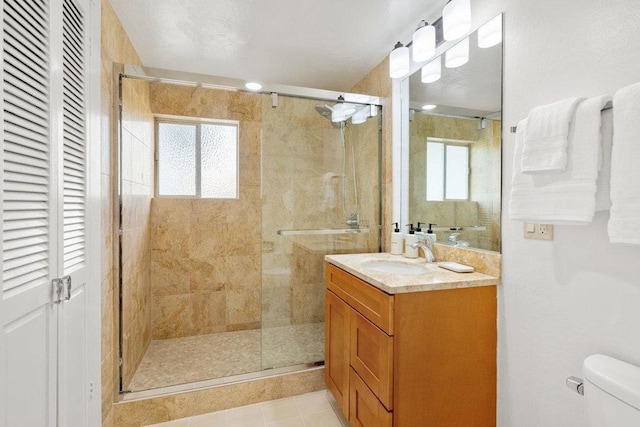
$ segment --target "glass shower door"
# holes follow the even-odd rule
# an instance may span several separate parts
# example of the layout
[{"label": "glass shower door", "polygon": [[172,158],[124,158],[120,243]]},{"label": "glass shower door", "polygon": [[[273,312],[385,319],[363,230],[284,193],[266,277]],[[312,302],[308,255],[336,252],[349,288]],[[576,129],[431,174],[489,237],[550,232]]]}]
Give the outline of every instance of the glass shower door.
[{"label": "glass shower door", "polygon": [[[318,100],[279,96],[278,107],[272,108],[269,96],[264,96],[261,136],[262,260],[262,369],[321,363],[324,359],[324,258],[326,254],[377,252],[380,247],[380,116],[376,108],[368,105],[336,104]],[[356,111],[345,113],[343,105]],[[361,120],[353,120],[353,114],[360,114]],[[340,121],[337,112],[348,119]]]}]

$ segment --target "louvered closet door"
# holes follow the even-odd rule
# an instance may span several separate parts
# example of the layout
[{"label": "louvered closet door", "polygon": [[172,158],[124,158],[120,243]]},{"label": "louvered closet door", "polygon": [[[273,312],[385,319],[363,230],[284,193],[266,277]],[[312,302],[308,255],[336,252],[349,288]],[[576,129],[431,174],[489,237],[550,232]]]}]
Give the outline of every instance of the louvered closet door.
[{"label": "louvered closet door", "polygon": [[47,0],[2,0],[2,97],[1,101],[3,149],[1,154],[3,167],[2,186],[3,239],[2,258],[2,298],[0,302],[0,314],[2,329],[0,336],[0,426],[54,426],[56,422],[56,305],[52,303],[51,279],[56,272],[57,250],[55,246],[57,217],[55,206],[58,197],[52,167],[57,154],[52,146],[50,70],[50,36],[49,5]]},{"label": "louvered closet door", "polygon": [[64,277],[70,279],[70,288],[65,291],[65,301],[59,305],[59,413],[58,418],[60,427],[87,426],[87,399],[89,395],[87,375],[86,333],[87,329],[87,299],[86,284],[87,280],[86,257],[86,148],[87,135],[86,90],[87,29],[86,20],[88,3],[81,0],[62,0],[62,68],[63,72],[62,113],[62,149],[59,157],[62,168],[58,171],[63,196],[59,208],[63,215],[60,231],[58,267]]}]

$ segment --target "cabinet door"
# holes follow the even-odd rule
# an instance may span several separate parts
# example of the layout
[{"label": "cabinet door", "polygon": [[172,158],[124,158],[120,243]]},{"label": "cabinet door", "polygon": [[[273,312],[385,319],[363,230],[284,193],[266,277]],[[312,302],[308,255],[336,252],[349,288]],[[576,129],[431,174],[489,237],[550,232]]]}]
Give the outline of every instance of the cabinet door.
[{"label": "cabinet door", "polygon": [[388,410],[392,410],[393,396],[393,339],[357,312],[352,310],[350,324],[350,363],[353,368]]},{"label": "cabinet door", "polygon": [[350,369],[350,404],[349,421],[352,427],[392,427],[392,413],[386,410],[373,393],[353,369]]},{"label": "cabinet door", "polygon": [[349,413],[349,334],[350,308],[347,304],[327,289],[325,303],[325,381],[328,388],[332,393],[343,412],[346,417]]}]

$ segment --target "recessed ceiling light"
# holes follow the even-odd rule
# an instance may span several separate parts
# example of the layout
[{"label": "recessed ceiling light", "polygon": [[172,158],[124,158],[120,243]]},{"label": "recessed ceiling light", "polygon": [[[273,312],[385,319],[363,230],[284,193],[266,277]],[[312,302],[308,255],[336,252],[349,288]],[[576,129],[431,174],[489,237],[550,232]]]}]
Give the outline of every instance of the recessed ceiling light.
[{"label": "recessed ceiling light", "polygon": [[432,110],[436,108],[437,106],[438,105],[430,104],[426,104],[421,107],[422,110]]},{"label": "recessed ceiling light", "polygon": [[262,89],[263,85],[261,83],[257,82],[247,82],[246,84],[245,82],[245,87],[249,90],[253,91],[257,91],[261,89]]}]

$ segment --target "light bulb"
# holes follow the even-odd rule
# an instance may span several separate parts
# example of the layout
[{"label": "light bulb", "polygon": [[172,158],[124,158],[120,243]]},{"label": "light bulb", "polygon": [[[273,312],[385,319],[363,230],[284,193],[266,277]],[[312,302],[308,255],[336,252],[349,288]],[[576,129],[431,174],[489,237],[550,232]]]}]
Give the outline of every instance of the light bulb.
[{"label": "light bulb", "polygon": [[439,56],[424,66],[422,67],[421,74],[421,81],[424,83],[432,83],[440,79],[441,75],[441,56]]},{"label": "light bulb", "polygon": [[413,33],[412,40],[412,46],[413,62],[423,62],[429,59],[435,55],[436,45],[436,40],[435,27],[429,25],[423,20],[420,27]]},{"label": "light bulb", "polygon": [[257,82],[247,82],[246,84],[245,82],[245,87],[249,90],[253,91],[257,91],[261,89],[262,89],[263,85],[261,83]]},{"label": "light bulb", "polygon": [[421,109],[426,111],[435,109],[437,106],[438,105],[430,104],[426,104],[422,106]]},{"label": "light bulb", "polygon": [[478,29],[478,47],[483,48],[488,48],[494,46],[498,44],[502,41],[502,16],[498,15]]},{"label": "light bulb", "polygon": [[463,65],[468,62],[469,58],[469,38],[465,38],[457,44],[449,49],[445,54],[445,66],[448,68],[455,68]]},{"label": "light bulb", "polygon": [[452,0],[444,7],[442,20],[443,24],[443,38],[448,41],[455,40],[465,35],[470,30],[471,24],[471,17],[470,0]]},{"label": "light bulb", "polygon": [[409,74],[410,66],[410,61],[409,48],[402,45],[402,43],[398,42],[395,47],[390,54],[389,64],[390,76],[392,78],[401,78]]}]

